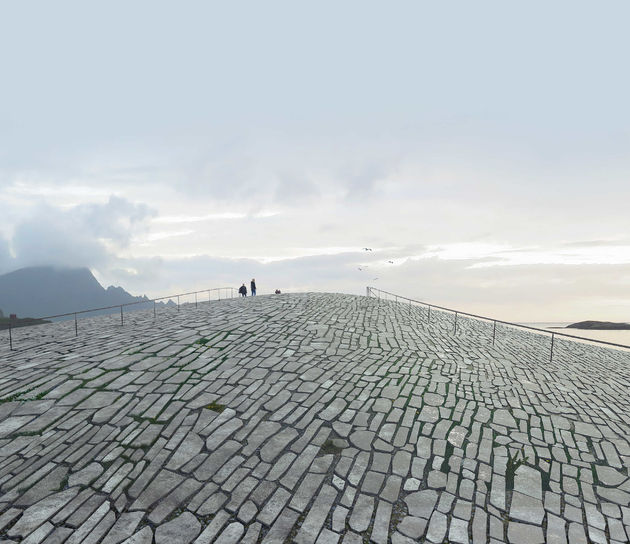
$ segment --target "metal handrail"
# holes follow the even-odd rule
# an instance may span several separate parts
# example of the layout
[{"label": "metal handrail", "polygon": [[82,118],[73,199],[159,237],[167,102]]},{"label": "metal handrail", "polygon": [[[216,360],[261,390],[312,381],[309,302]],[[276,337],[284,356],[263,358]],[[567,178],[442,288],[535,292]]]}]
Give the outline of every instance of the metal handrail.
[{"label": "metal handrail", "polygon": [[493,345],[495,341],[496,329],[496,325],[500,324],[527,330],[539,332],[551,335],[550,360],[553,360],[553,354],[554,340],[556,336],[564,337],[616,347],[630,349],[630,346],[622,344],[562,333],[502,320],[461,311],[413,299],[372,287],[368,286],[366,289],[366,294],[369,298],[373,292],[381,293],[395,297],[397,301],[401,299],[423,305],[429,307],[429,316],[432,308],[438,310],[450,312],[455,314],[455,333],[457,328],[457,315],[488,321],[493,323]]},{"label": "metal handrail", "polygon": [[[219,287],[214,288],[169,295],[143,300],[125,303],[102,307],[81,310],[59,314],[35,318],[31,318],[39,321],[74,316],[75,328],[75,336],[78,336],[78,325],[77,316],[82,314],[89,313],[111,309],[120,308],[121,324],[124,325],[123,308],[140,304],[147,304],[153,302],[153,307],[154,317],[156,317],[156,303],[163,300],[177,298],[177,309],[179,312],[179,299],[184,296],[195,295],[195,308],[198,304],[197,295],[200,293],[208,293],[208,301],[210,301],[210,292],[219,291],[219,301],[221,298],[221,291],[230,291],[230,298],[234,298],[234,287]],[[12,326],[11,321],[8,323],[10,350],[13,350]],[[33,326],[47,323],[36,323],[32,325],[25,325],[16,328],[22,328],[26,326]]]}]

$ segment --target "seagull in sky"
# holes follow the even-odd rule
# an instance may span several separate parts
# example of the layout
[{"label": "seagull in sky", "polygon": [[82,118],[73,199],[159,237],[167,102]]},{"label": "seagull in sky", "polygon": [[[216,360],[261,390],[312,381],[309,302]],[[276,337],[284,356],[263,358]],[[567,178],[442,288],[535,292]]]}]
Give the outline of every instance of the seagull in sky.
[{"label": "seagull in sky", "polygon": [[372,251],[372,248],[370,248],[364,247],[363,250],[366,251]]}]

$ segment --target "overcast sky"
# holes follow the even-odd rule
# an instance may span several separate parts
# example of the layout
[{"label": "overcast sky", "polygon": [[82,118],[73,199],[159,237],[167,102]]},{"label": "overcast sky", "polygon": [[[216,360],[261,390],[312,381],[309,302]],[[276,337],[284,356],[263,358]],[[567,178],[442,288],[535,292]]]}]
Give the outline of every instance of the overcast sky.
[{"label": "overcast sky", "polygon": [[0,273],[31,265],[89,266],[105,285],[118,284],[136,294],[161,295],[178,290],[239,284],[256,276],[260,291],[328,290],[363,294],[368,284],[438,304],[519,321],[630,320],[630,74],[628,67],[630,5],[626,2],[468,2],[150,2],[5,2],[0,9],[0,209]]}]

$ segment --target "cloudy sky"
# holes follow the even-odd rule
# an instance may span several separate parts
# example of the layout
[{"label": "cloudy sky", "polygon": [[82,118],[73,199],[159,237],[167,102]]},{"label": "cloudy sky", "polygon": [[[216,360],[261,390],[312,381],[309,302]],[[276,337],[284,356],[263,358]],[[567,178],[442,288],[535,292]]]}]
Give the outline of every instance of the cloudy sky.
[{"label": "cloudy sky", "polygon": [[438,304],[519,321],[630,320],[630,80],[628,65],[630,8],[627,2],[417,2],[150,2],[12,2],[0,7],[0,211],[0,273],[31,265],[89,266],[104,284],[120,284],[135,294],[161,295],[178,290],[240,284],[255,275],[260,291],[323,290],[363,293],[368,284]]}]

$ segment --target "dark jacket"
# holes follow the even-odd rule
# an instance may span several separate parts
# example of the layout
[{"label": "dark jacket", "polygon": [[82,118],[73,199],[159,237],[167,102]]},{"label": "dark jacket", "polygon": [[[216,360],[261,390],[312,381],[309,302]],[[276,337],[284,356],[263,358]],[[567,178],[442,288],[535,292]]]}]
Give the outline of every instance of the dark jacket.
[{"label": "dark jacket", "polygon": [[255,282],[251,281],[253,282],[250,282],[250,284],[252,292],[256,290],[256,286]]},{"label": "dark jacket", "polygon": [[239,294],[246,294],[247,292],[247,290],[245,286],[243,285],[238,289]]}]

